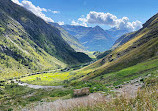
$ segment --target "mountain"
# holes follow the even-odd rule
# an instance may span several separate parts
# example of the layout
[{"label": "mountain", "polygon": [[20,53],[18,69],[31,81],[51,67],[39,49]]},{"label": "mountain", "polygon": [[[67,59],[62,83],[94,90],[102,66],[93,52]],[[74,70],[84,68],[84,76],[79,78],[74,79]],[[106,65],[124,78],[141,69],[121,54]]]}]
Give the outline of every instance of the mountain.
[{"label": "mountain", "polygon": [[38,17],[31,12],[24,8],[16,4],[15,4],[9,0],[0,0],[0,71],[1,77],[0,79],[10,77],[18,76],[21,74],[23,74],[35,71],[47,70],[61,68],[65,67],[68,65],[72,65],[90,61],[91,60],[86,54],[79,52],[77,52],[72,48],[69,45],[62,37],[62,32],[56,28],[47,23],[42,19]]},{"label": "mountain", "polygon": [[110,35],[111,35],[111,36],[114,40],[114,41],[121,37],[123,35],[132,31],[125,29],[120,29],[115,27],[113,28],[112,28],[108,30],[105,31]]},{"label": "mountain", "polygon": [[123,82],[128,80],[133,79],[142,75],[146,75],[151,73],[151,71],[155,71],[158,70],[158,19],[158,14],[156,14],[145,23],[141,29],[135,32],[128,34],[127,34],[117,40],[125,41],[124,42],[120,44],[120,45],[110,52],[107,52],[105,57],[86,67],[79,71],[80,73],[81,71],[83,75],[81,75],[79,80],[88,81],[93,81],[104,83],[109,82],[117,84],[123,83]]},{"label": "mountain", "polygon": [[85,48],[86,46],[87,50],[92,51],[103,51],[108,49],[111,48],[111,47],[114,42],[110,35],[105,32],[107,31],[104,31],[101,27],[97,26],[93,27],[75,26],[71,25],[63,25],[60,27],[62,27],[72,35],[76,37],[84,46]]},{"label": "mountain", "polygon": [[50,24],[57,28],[61,31],[61,35],[64,40],[74,49],[76,50],[74,51],[81,52],[85,52],[85,47],[80,43],[78,39],[70,34],[57,23],[48,22],[50,23],[48,24]]}]

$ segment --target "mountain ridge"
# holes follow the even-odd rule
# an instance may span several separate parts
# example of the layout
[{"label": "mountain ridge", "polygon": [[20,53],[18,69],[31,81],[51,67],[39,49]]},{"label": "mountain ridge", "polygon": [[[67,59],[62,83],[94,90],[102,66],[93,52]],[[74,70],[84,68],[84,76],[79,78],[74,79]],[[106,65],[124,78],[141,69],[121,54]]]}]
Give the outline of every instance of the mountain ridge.
[{"label": "mountain ridge", "polygon": [[101,28],[101,27],[97,25],[94,27],[74,26],[76,25],[61,25],[61,27],[65,29],[67,31],[72,35],[78,39],[87,49],[87,50],[92,51],[99,51],[103,52],[103,51],[111,49],[111,48],[115,42],[115,40],[116,40],[122,35],[126,33],[128,33],[131,31],[127,30],[122,30],[115,27],[108,30],[105,30]]},{"label": "mountain ridge", "polygon": [[91,27],[78,26],[68,25],[61,25],[61,27],[62,27],[66,30],[72,35],[76,37],[83,45],[83,46],[87,48],[87,50],[92,51],[100,51],[109,50],[107,49],[111,48],[112,44],[113,44],[113,40],[112,40],[110,35],[99,26]]}]

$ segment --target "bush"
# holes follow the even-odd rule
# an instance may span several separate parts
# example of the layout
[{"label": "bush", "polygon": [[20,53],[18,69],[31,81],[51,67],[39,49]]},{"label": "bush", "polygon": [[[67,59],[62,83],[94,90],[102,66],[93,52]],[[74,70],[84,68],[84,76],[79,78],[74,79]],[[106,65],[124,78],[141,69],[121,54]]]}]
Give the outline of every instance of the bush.
[{"label": "bush", "polygon": [[50,96],[51,97],[62,97],[68,95],[69,94],[73,95],[72,94],[73,91],[70,89],[66,90],[54,90]]},{"label": "bush", "polygon": [[28,98],[28,101],[32,102],[35,101],[40,101],[41,99],[41,97],[39,96],[32,96]]}]

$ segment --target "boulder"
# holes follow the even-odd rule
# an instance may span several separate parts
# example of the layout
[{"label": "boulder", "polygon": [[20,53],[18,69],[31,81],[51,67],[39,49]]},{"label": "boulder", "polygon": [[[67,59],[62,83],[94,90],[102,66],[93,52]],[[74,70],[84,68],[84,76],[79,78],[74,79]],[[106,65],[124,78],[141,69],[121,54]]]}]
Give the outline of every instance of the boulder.
[{"label": "boulder", "polygon": [[89,91],[90,88],[89,87],[85,87],[85,88],[78,89],[74,89],[73,91],[73,95],[78,97],[79,96],[87,95],[90,94],[90,89]]}]

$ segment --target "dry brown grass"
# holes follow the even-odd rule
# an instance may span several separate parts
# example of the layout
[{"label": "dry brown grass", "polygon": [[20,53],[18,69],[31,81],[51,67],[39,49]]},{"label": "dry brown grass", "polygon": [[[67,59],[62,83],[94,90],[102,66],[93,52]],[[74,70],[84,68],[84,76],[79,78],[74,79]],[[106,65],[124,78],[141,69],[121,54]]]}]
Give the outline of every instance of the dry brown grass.
[{"label": "dry brown grass", "polygon": [[158,111],[158,83],[157,78],[149,79],[149,80],[144,82],[147,83],[141,89],[142,85],[138,85],[138,83],[130,84],[130,83],[125,85],[121,88],[113,90],[115,91],[113,92],[119,92],[113,95],[109,95],[105,96],[104,94],[98,93],[93,93],[88,96],[78,97],[80,98],[75,98],[64,100],[57,100],[53,102],[42,102],[44,103],[38,102],[40,103],[36,106],[32,106],[22,111]]},{"label": "dry brown grass", "polygon": [[142,89],[137,92],[137,96],[133,98],[127,98],[127,97],[123,95],[112,100],[108,102],[99,103],[94,105],[89,105],[86,107],[81,107],[83,106],[75,108],[74,107],[73,111],[158,111],[158,83],[157,85],[148,87],[146,87]]}]

